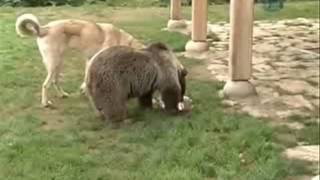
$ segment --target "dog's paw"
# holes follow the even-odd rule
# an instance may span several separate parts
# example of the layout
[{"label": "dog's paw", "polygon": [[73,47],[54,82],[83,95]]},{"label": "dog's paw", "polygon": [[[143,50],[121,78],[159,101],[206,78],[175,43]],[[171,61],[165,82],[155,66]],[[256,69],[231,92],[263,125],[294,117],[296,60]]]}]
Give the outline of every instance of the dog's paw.
[{"label": "dog's paw", "polygon": [[53,107],[51,106],[53,105],[52,101],[49,100],[47,101],[42,102],[42,107],[47,108]]},{"label": "dog's paw", "polygon": [[192,103],[192,99],[190,97],[186,96],[184,96],[183,99],[184,102]]},{"label": "dog's paw", "polygon": [[130,125],[134,123],[134,119],[128,118],[127,118],[123,120],[123,124],[126,125]]},{"label": "dog's paw", "polygon": [[165,105],[161,98],[159,97],[155,98],[153,98],[152,101],[153,105],[156,105],[154,106],[161,109],[165,109]]},{"label": "dog's paw", "polygon": [[82,94],[86,94],[86,85],[87,84],[83,83],[82,84],[80,87],[80,93]]},{"label": "dog's paw", "polygon": [[67,98],[71,95],[69,93],[65,92],[64,92],[59,96],[62,98]]},{"label": "dog's paw", "polygon": [[85,95],[86,94],[86,90],[84,89],[80,89],[80,94]]}]

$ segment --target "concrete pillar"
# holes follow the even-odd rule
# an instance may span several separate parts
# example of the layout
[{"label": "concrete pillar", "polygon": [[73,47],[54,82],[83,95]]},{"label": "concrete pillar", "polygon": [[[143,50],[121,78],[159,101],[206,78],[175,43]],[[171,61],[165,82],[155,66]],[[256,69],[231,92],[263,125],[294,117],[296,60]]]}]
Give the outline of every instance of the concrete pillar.
[{"label": "concrete pillar", "polygon": [[186,23],[185,22],[182,18],[181,9],[181,0],[171,0],[170,9],[170,18],[167,25],[168,29],[175,29],[184,28],[186,27]]},{"label": "concrete pillar", "polygon": [[230,79],[226,84],[223,90],[224,95],[228,97],[238,97],[242,98],[251,95],[256,94],[255,88],[253,86],[249,81],[251,77],[252,65],[252,48],[253,32],[254,10],[254,0],[231,0],[230,7],[230,20],[231,30],[230,34],[229,65],[229,75]]},{"label": "concrete pillar", "polygon": [[206,42],[207,36],[207,31],[208,11],[208,1],[206,0],[193,0],[192,3],[192,40],[187,43],[186,46],[186,51],[189,52],[203,52],[208,50],[209,48],[207,41]]}]

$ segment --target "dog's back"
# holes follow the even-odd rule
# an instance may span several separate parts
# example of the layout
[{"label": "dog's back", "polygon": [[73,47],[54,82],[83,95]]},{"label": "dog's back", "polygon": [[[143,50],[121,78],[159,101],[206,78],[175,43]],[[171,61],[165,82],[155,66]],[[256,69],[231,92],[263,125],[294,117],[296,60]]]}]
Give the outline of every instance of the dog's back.
[{"label": "dog's back", "polygon": [[105,33],[105,37],[103,45],[104,48],[106,48],[119,45],[133,47],[131,48],[139,49],[144,47],[145,46],[141,43],[131,35],[123,30],[118,28],[111,24],[105,23],[97,23]]}]

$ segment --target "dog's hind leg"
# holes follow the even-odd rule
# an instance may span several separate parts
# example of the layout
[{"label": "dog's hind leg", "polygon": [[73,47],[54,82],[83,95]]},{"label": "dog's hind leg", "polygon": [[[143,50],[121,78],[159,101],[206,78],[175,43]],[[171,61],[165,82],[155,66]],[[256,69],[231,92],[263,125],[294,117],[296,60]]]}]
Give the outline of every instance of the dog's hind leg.
[{"label": "dog's hind leg", "polygon": [[63,89],[60,85],[60,80],[61,76],[60,76],[63,69],[63,63],[62,60],[58,66],[57,65],[57,70],[55,74],[54,81],[53,79],[53,84],[58,94],[61,98],[65,98],[69,96],[69,94],[63,90]]},{"label": "dog's hind leg", "polygon": [[54,80],[57,75],[59,66],[62,62],[61,56],[59,52],[58,46],[54,46],[43,40],[43,41],[39,39],[38,40],[39,49],[43,59],[43,62],[47,70],[47,76],[42,86],[42,97],[41,102],[43,107],[49,107],[52,103],[48,98],[48,90],[51,84]]},{"label": "dog's hind leg", "polygon": [[48,70],[48,73],[46,78],[44,82],[43,81],[42,90],[42,97],[41,102],[43,107],[48,107],[53,104],[52,103],[52,102],[48,100],[48,90],[55,75],[53,72],[54,71]]}]

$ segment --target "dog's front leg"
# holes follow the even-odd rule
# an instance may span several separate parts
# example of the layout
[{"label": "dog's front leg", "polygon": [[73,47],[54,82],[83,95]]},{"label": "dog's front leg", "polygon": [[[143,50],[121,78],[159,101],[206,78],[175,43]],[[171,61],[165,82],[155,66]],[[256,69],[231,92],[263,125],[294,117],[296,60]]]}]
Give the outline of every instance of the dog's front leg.
[{"label": "dog's front leg", "polygon": [[87,59],[85,67],[85,73],[84,80],[80,87],[80,90],[81,94],[85,94],[86,92],[86,80],[89,66],[90,62],[90,59]]},{"label": "dog's front leg", "polygon": [[80,90],[81,94],[85,94],[86,92],[86,84],[87,83],[83,82],[80,87]]}]

